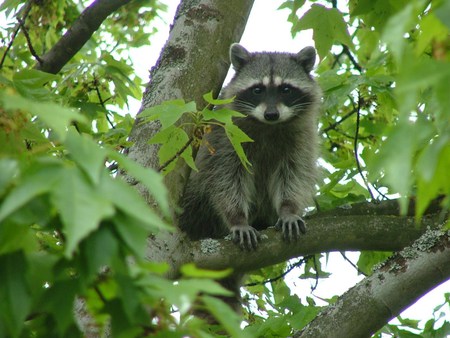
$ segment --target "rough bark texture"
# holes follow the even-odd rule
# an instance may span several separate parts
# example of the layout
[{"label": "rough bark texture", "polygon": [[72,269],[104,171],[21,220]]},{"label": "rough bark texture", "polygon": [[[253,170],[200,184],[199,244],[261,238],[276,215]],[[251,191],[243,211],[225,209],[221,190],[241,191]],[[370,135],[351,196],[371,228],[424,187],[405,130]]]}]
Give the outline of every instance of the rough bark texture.
[{"label": "rough bark texture", "polygon": [[94,32],[98,29],[103,21],[112,13],[122,6],[130,2],[132,0],[96,0],[84,11],[59,41],[45,54],[41,58],[41,62],[36,65],[35,68],[42,71],[54,74],[58,73],[62,68],[85,44],[91,37]]},{"label": "rough bark texture", "polygon": [[[228,50],[231,43],[239,41],[242,34],[254,0],[231,0],[227,1],[215,0],[184,0],[178,7],[168,41],[165,46],[156,65],[151,71],[150,82],[145,91],[141,110],[159,104],[164,101],[183,98],[187,101],[195,100],[200,110],[204,104],[202,96],[212,90],[216,95],[220,90],[229,68]],[[142,124],[138,117],[130,136],[133,145],[129,150],[128,156],[145,167],[158,168],[157,146],[149,145],[148,140],[159,130],[158,122]],[[182,167],[169,174],[166,181],[172,200],[176,203],[185,184],[186,170]],[[144,188],[138,185],[138,190],[152,203]]]},{"label": "rough bark texture", "polygon": [[366,278],[339,298],[338,302],[321,313],[301,332],[293,336],[300,338],[326,338],[369,337],[382,327],[387,322],[416,301],[424,294],[450,277],[450,232],[444,233],[439,230],[429,230],[410,247],[404,249],[371,276]]},{"label": "rough bark texture", "polygon": [[423,218],[420,225],[416,224],[414,215],[399,216],[399,209],[398,200],[381,202],[377,204],[361,203],[344,209],[340,209],[319,213],[306,219],[307,227],[307,233],[301,237],[299,241],[294,243],[287,243],[282,239],[281,234],[272,228],[261,231],[263,238],[257,250],[252,252],[244,252],[228,239],[206,239],[195,242],[191,242],[181,234],[167,234],[163,241],[164,245],[161,245],[161,238],[150,238],[148,256],[150,260],[171,262],[172,270],[171,276],[175,276],[179,267],[188,262],[194,262],[197,266],[207,269],[223,269],[231,267],[236,271],[245,273],[253,270],[285,261],[291,258],[323,252],[347,250],[354,250],[399,251],[422,235],[428,227],[435,228],[442,223],[442,216],[439,208],[433,206]]}]

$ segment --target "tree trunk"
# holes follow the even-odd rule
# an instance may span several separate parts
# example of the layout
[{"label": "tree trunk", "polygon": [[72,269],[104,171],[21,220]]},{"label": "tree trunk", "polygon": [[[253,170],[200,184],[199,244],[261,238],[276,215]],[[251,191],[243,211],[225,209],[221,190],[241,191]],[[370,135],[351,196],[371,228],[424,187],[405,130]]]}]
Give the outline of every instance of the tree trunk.
[{"label": "tree trunk", "polygon": [[[211,91],[217,96],[230,66],[228,51],[231,43],[239,41],[242,35],[254,0],[232,0],[228,1],[214,0],[184,0],[178,7],[168,41],[163,49],[156,66],[151,70],[150,82],[144,94],[141,111],[146,108],[157,105],[165,101],[182,98],[188,101],[194,100],[200,110],[204,107],[203,95]],[[148,144],[148,140],[159,130],[159,124],[155,122],[142,124],[138,117],[131,132],[130,139],[134,144],[129,150],[128,156],[145,167],[158,168],[157,146]],[[166,180],[172,202],[176,204],[182,191],[187,174],[184,164],[169,174]],[[138,185],[138,189],[150,204],[151,200],[144,188]]]}]

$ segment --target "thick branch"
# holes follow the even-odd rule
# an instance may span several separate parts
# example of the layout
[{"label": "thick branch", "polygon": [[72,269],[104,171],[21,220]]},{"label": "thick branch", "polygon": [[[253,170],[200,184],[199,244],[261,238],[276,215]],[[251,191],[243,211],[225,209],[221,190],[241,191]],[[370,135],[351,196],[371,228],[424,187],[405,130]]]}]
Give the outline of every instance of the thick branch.
[{"label": "thick branch", "polygon": [[336,338],[359,337],[369,337],[386,323],[433,288],[450,278],[450,233],[443,233],[438,230],[428,231],[411,247],[406,248],[370,277],[366,278],[339,298],[337,303],[329,307],[312,321],[303,331],[293,336],[301,338],[321,338],[332,337]]},{"label": "thick branch", "polygon": [[296,243],[287,243],[282,240],[281,234],[272,228],[262,231],[263,238],[257,250],[253,252],[243,252],[233,243],[228,239],[213,240],[209,239],[196,242],[190,242],[179,233],[150,239],[148,257],[151,260],[171,262],[173,276],[182,264],[193,261],[200,267],[208,269],[223,269],[231,267],[237,271],[246,272],[285,261],[292,258],[316,253],[347,250],[355,250],[398,251],[411,243],[421,235],[427,227],[435,228],[442,223],[442,218],[437,201],[423,218],[420,225],[416,224],[413,215],[399,216],[398,201],[385,201],[377,204],[362,203],[343,209],[339,208],[328,212],[322,212],[307,218],[307,233]]},{"label": "thick branch", "polygon": [[130,2],[132,0],[96,0],[83,12],[58,42],[46,54],[41,57],[41,62],[36,64],[35,68],[42,71],[54,74],[58,73],[62,68],[85,44],[108,16],[122,6]]}]

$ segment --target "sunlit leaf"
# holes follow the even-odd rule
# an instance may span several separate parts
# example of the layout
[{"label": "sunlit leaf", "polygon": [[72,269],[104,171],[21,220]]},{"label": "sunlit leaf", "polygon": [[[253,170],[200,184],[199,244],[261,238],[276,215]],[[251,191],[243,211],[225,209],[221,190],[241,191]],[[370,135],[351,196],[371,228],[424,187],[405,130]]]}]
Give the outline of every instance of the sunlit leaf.
[{"label": "sunlit leaf", "polygon": [[313,4],[309,10],[300,18],[294,27],[295,31],[310,29],[313,29],[313,36],[316,48],[321,59],[325,57],[335,42],[341,43],[353,48],[353,44],[347,29],[347,25],[341,12],[335,8],[330,9],[318,4]]}]

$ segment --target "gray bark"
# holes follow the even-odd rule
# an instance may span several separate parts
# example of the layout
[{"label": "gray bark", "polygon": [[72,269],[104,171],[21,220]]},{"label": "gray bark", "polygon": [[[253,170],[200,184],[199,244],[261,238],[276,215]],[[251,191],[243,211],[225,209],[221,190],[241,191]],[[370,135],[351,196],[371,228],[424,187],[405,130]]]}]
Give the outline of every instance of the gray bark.
[{"label": "gray bark", "polygon": [[[231,0],[227,1],[215,0],[183,0],[175,13],[175,20],[168,40],[155,67],[151,70],[150,81],[144,94],[141,111],[146,108],[157,105],[165,101],[182,98],[187,101],[195,101],[199,110],[205,106],[202,96],[212,90],[215,95],[219,92],[230,65],[228,53],[229,46],[233,43],[240,40],[254,0]],[[148,140],[160,129],[157,122],[143,124],[138,118],[129,138],[134,144],[129,150],[128,156],[145,167],[158,168],[157,146],[147,144]],[[181,166],[168,175],[166,181],[172,201],[176,204],[183,188],[187,174],[186,166]],[[138,185],[138,189],[148,202],[153,203],[143,187]]]},{"label": "gray bark", "polygon": [[299,338],[326,338],[369,337],[402,311],[419,299],[424,294],[450,278],[450,232],[445,233],[440,230],[429,230],[411,246],[404,249],[372,275],[366,278],[339,298],[337,302],[318,315],[304,330],[293,336]]},{"label": "gray bark", "polygon": [[378,204],[360,203],[348,208],[319,213],[305,219],[307,226],[307,233],[301,237],[299,241],[292,243],[286,243],[279,232],[272,228],[261,231],[263,237],[257,250],[252,252],[244,252],[228,239],[209,239],[192,242],[187,239],[181,233],[168,234],[163,238],[154,237],[149,239],[148,260],[170,262],[172,269],[171,276],[175,276],[180,266],[189,262],[194,262],[197,266],[207,269],[223,269],[231,267],[236,271],[244,273],[264,267],[283,262],[291,258],[324,252],[341,251],[365,251],[369,250],[382,251],[399,251],[422,235],[427,228],[437,228],[442,221],[442,216],[439,208],[431,208],[421,221],[420,225],[416,224],[414,215],[399,216],[399,206],[396,200],[382,202]]}]

